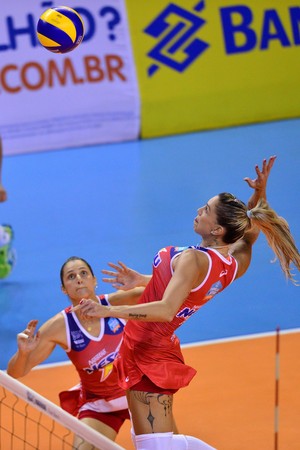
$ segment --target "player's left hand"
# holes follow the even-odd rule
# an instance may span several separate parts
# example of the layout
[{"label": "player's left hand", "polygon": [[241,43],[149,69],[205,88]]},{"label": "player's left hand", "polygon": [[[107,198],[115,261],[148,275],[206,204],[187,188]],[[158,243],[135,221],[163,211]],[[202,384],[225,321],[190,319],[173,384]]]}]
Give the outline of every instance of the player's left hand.
[{"label": "player's left hand", "polygon": [[261,191],[265,190],[268,178],[271,170],[273,166],[276,159],[276,156],[271,156],[268,161],[264,158],[262,165],[262,169],[260,170],[258,165],[255,166],[255,170],[257,175],[257,179],[250,179],[249,177],[245,177],[244,179],[250,187],[257,191]]},{"label": "player's left hand", "polygon": [[141,275],[140,273],[130,268],[126,265],[120,261],[118,261],[118,265],[110,262],[107,264],[116,271],[108,270],[103,270],[100,272],[111,277],[107,278],[108,277],[101,279],[105,282],[110,283],[115,289],[127,291],[136,287],[139,286]]}]

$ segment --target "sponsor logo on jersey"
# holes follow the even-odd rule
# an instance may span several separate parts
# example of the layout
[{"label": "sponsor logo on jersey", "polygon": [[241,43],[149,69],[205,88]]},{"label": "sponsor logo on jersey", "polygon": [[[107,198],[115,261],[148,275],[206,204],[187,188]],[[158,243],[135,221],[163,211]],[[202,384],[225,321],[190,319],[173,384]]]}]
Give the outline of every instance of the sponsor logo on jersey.
[{"label": "sponsor logo on jersey", "polygon": [[223,286],[221,282],[219,281],[218,281],[212,285],[207,293],[204,298],[205,301],[207,301],[214,297],[215,295],[223,289]]},{"label": "sponsor logo on jersey", "polygon": [[79,330],[75,330],[77,331],[71,331],[72,340],[76,346],[81,347],[84,345],[84,337],[81,331]]},{"label": "sponsor logo on jersey", "polygon": [[120,321],[116,318],[109,318],[108,322],[108,326],[113,333],[117,333],[123,330],[123,326]]},{"label": "sponsor logo on jersey", "polygon": [[186,320],[197,311],[200,307],[201,306],[197,306],[195,304],[193,308],[186,307],[179,311],[176,315],[177,318],[180,318]]},{"label": "sponsor logo on jersey", "polygon": [[223,277],[221,276],[226,276],[228,272],[227,268],[226,270],[222,270],[220,274],[219,273],[219,278]]},{"label": "sponsor logo on jersey", "polygon": [[87,374],[91,374],[95,372],[96,371],[100,372],[100,381],[104,381],[110,374],[112,371],[113,367],[113,363],[116,358],[118,354],[118,350],[107,355],[99,361],[97,363],[95,362],[88,367],[83,369]]}]

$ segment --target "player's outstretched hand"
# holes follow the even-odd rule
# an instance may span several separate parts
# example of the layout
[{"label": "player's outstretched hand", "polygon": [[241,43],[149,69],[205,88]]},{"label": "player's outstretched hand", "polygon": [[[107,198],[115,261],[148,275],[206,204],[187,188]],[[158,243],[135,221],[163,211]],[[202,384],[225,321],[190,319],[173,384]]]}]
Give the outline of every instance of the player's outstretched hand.
[{"label": "player's outstretched hand", "polygon": [[118,265],[110,262],[107,264],[115,271],[109,270],[104,270],[100,271],[104,274],[109,276],[102,279],[105,282],[110,283],[114,288],[118,290],[122,290],[126,291],[141,285],[141,280],[143,276],[138,272],[130,268],[120,261],[118,261]]},{"label": "player's outstretched hand", "polygon": [[39,332],[40,331],[36,332],[36,329],[38,322],[37,320],[31,320],[27,325],[26,329],[22,332],[17,334],[17,340],[19,351],[20,351],[24,353],[29,353],[35,349],[38,345],[40,339]]},{"label": "player's outstretched hand", "polygon": [[258,165],[255,166],[255,170],[258,178],[253,179],[248,178],[250,177],[245,177],[244,179],[250,187],[258,191],[261,191],[265,190],[268,178],[271,170],[273,166],[276,159],[276,156],[271,156],[268,161],[264,158],[262,165],[262,169],[260,170]]}]

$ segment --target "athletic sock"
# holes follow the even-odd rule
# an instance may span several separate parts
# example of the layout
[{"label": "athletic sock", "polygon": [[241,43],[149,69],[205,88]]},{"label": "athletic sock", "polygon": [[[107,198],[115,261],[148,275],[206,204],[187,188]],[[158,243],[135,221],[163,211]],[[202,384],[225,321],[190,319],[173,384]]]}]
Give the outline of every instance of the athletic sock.
[{"label": "athletic sock", "polygon": [[134,445],[135,449],[136,447],[136,435],[135,435],[133,427],[131,427],[131,435],[132,441]]}]

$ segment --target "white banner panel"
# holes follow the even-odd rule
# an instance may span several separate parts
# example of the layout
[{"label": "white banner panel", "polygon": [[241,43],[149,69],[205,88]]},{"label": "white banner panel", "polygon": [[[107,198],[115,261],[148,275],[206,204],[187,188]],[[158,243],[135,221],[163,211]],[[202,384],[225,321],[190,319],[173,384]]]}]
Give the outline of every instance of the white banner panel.
[{"label": "white banner panel", "polygon": [[45,49],[39,44],[36,34],[36,25],[41,14],[50,7],[59,5],[49,1],[39,2],[35,0],[10,0],[1,3],[0,16],[0,133],[3,139],[5,155],[56,149],[85,145],[138,139],[140,127],[140,102],[124,0],[94,0],[74,1],[66,6],[73,8],[81,15],[85,26],[85,39],[72,53],[56,54]]}]

